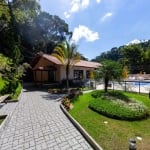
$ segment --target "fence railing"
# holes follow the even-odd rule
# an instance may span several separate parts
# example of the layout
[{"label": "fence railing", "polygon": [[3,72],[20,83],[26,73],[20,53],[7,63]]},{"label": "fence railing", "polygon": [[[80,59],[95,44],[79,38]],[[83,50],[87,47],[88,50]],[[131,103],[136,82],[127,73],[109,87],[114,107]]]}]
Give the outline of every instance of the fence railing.
[{"label": "fence railing", "polygon": [[[133,92],[142,93],[149,93],[150,91],[150,81],[139,81],[136,80],[132,81],[128,81],[114,82],[110,82],[109,85],[108,89],[116,90],[120,90]],[[104,87],[104,83],[101,83],[97,85],[97,89],[103,89]]]}]

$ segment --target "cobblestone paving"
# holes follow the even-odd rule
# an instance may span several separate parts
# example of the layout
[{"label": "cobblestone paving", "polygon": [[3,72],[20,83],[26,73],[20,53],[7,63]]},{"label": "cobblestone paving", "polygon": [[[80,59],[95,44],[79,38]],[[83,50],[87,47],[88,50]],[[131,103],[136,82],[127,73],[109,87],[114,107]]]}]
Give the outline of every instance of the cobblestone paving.
[{"label": "cobblestone paving", "polygon": [[4,104],[6,103],[1,103],[0,106],[0,115],[7,115],[11,114],[14,110],[17,104],[17,102],[13,102],[15,103],[8,103]]},{"label": "cobblestone paving", "polygon": [[33,91],[31,92],[27,91],[22,93],[21,99],[17,105],[10,120],[10,121],[5,129],[2,133],[0,137],[0,150],[91,150],[92,148],[78,131],[63,113],[59,106],[59,102],[46,92]]}]

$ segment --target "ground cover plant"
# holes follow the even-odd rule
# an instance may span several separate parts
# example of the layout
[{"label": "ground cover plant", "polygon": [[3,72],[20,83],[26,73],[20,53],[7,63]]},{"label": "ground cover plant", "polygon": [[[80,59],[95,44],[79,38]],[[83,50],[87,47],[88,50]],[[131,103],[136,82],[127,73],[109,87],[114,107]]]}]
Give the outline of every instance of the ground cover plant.
[{"label": "ground cover plant", "polygon": [[20,82],[18,82],[18,85],[14,93],[11,97],[12,100],[17,101],[18,101],[18,98],[21,92],[22,88],[22,86]]},{"label": "ground cover plant", "polygon": [[2,95],[5,89],[8,84],[8,82],[1,77],[0,78],[0,95]]},{"label": "ground cover plant", "polygon": [[[93,98],[90,93],[86,93],[81,96],[75,100],[73,105],[74,105],[73,109],[69,111],[70,113],[84,128],[100,145],[104,150],[123,150],[128,149],[128,143],[130,138],[135,138],[137,142],[137,150],[149,150],[150,144],[149,140],[150,136],[149,126],[150,122],[150,118],[148,118],[143,120],[135,121],[128,121],[112,119],[93,111],[88,107],[90,102]],[[133,97],[139,101],[143,102],[148,108],[149,111],[150,109],[150,101],[148,97],[148,95],[140,95],[132,93],[124,93],[127,97],[133,98]]]},{"label": "ground cover plant", "polygon": [[4,120],[5,119],[0,119],[0,126],[1,124]]},{"label": "ground cover plant", "polygon": [[91,94],[94,98],[89,104],[89,108],[106,116],[117,119],[126,120],[132,120],[130,121],[136,120],[143,119],[149,116],[149,112],[147,107],[141,102],[140,102],[134,98],[131,98],[125,95],[121,92],[117,91],[112,91],[106,92],[97,90],[91,93]]},{"label": "ground cover plant", "polygon": [[6,117],[6,115],[2,115],[1,117],[0,115],[0,126]]}]

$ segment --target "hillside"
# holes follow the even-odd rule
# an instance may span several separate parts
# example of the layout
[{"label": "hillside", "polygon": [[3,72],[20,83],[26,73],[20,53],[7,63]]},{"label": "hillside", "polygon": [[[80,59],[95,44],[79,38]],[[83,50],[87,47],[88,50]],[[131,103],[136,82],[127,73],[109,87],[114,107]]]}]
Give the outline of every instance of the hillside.
[{"label": "hillside", "polygon": [[95,61],[100,62],[104,60],[104,59],[108,59],[116,61],[119,61],[124,67],[124,65],[128,66],[130,73],[139,73],[141,72],[150,73],[150,40],[146,40],[148,41],[143,41],[135,43],[132,43],[132,42],[122,46],[118,47],[114,47],[110,50],[106,52],[101,53],[101,54],[91,61]]}]

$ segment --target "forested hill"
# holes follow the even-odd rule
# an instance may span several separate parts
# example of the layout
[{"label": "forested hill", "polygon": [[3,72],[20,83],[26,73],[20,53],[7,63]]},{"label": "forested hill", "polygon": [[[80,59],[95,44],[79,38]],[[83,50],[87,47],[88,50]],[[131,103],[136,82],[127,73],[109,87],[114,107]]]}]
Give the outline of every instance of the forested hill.
[{"label": "forested hill", "polygon": [[95,61],[100,62],[104,60],[104,59],[108,59],[116,61],[119,61],[123,66],[127,65],[130,72],[131,73],[138,73],[143,72],[150,73],[150,40],[147,41],[138,43],[139,44],[133,44],[125,45],[118,47],[114,47],[110,50],[106,52],[101,53],[101,54],[91,61]]}]

